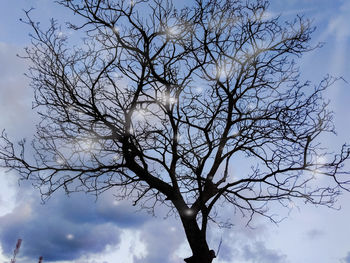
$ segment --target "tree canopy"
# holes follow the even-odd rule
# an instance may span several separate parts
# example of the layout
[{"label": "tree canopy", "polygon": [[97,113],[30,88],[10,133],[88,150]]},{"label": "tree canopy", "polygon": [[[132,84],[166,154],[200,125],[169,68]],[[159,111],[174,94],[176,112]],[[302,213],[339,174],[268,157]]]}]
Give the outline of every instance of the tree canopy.
[{"label": "tree canopy", "polygon": [[[293,199],[302,199],[307,203],[332,206],[341,189],[348,190],[348,171],[343,167],[350,154],[349,146],[344,145],[339,154],[328,153],[318,141],[322,133],[334,133],[333,117],[322,94],[336,79],[327,76],[318,85],[300,81],[300,73],[295,59],[317,47],[309,45],[314,29],[308,19],[298,15],[293,21],[282,23],[279,17],[270,17],[267,12],[268,1],[215,0],[211,1],[195,0],[192,6],[179,9],[170,1],[152,0],[125,1],[109,0],[58,0],[57,3],[69,9],[83,21],[77,24],[69,23],[68,27],[80,40],[70,41],[71,36],[53,19],[48,29],[43,29],[31,19],[30,11],[26,12],[27,18],[24,22],[32,27],[32,45],[26,49],[26,57],[31,63],[28,75],[35,93],[34,105],[41,117],[30,151],[34,159],[26,158],[24,140],[16,148],[3,131],[0,150],[0,165],[18,171],[22,178],[32,180],[40,189],[44,198],[51,196],[57,189],[64,188],[65,192],[85,191],[97,194],[112,188],[119,198],[130,198],[142,207],[153,211],[157,204],[163,204],[180,217],[193,254],[186,262],[211,262],[215,255],[209,248],[206,239],[207,221],[215,221],[217,204],[227,203],[232,208],[250,216],[260,214],[274,220],[268,210],[270,202],[278,202],[287,208]],[[233,167],[239,167],[242,162],[249,162],[252,170],[240,170],[240,174],[232,174]],[[317,183],[317,174],[328,178],[323,186]]]}]

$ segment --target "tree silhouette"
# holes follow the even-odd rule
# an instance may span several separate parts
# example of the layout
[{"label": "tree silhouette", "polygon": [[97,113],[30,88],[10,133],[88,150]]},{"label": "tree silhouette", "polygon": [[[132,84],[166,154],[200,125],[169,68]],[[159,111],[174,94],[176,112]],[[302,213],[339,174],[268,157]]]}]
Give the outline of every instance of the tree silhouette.
[{"label": "tree silhouette", "polygon": [[[216,204],[223,204],[252,218],[255,213],[274,219],[269,212],[269,203],[278,202],[287,208],[294,199],[301,199],[308,203],[332,206],[341,189],[347,190],[348,179],[344,164],[350,153],[349,149],[345,144],[339,154],[328,153],[319,143],[319,135],[326,132],[335,134],[331,114],[321,93],[336,80],[327,76],[317,85],[299,81],[299,70],[294,60],[314,48],[309,43],[313,28],[307,19],[297,16],[293,22],[281,23],[279,17],[270,17],[267,12],[268,1],[215,0],[195,0],[190,8],[176,9],[171,1],[153,0],[58,0],[57,3],[73,11],[80,19],[78,23],[68,25],[76,37],[70,42],[70,38],[53,19],[49,28],[45,30],[32,20],[28,10],[25,22],[33,28],[32,45],[26,49],[26,57],[31,63],[28,75],[35,93],[35,104],[41,117],[31,148],[35,160],[26,159],[24,140],[16,148],[3,131],[0,152],[1,166],[14,169],[25,179],[29,179],[39,186],[44,199],[62,187],[66,192],[85,191],[98,194],[111,188],[117,189],[118,198],[130,198],[137,204],[152,212],[158,204],[168,206],[171,214],[177,214],[180,218],[193,255],[184,261],[195,263],[211,263],[216,253],[208,247],[206,235],[208,221],[215,222],[220,208]],[[251,163],[251,170],[243,170],[234,175],[231,168],[240,166],[242,162]],[[323,185],[317,183],[318,175],[324,176]]]}]

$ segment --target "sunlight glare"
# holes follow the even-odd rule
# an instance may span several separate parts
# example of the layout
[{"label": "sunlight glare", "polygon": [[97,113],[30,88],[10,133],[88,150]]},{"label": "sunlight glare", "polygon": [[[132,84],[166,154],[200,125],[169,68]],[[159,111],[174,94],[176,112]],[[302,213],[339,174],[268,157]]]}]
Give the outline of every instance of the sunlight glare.
[{"label": "sunlight glare", "polygon": [[61,165],[65,163],[65,160],[61,157],[56,157],[56,162]]},{"label": "sunlight glare", "polygon": [[179,144],[180,140],[181,142],[182,136],[178,134],[176,137],[176,140]]},{"label": "sunlight glare", "polygon": [[114,26],[112,30],[113,30],[114,33],[119,34],[120,28],[118,26]]},{"label": "sunlight glare", "polygon": [[134,113],[134,120],[139,121],[143,120],[145,119],[146,111],[142,109],[137,109],[139,110],[135,110]]},{"label": "sunlight glare", "polygon": [[289,201],[288,206],[291,210],[292,209],[296,207],[296,205],[293,201]]},{"label": "sunlight glare", "polygon": [[168,103],[171,105],[176,103],[177,101],[175,98],[171,97],[168,98]]},{"label": "sunlight glare", "polygon": [[196,93],[201,93],[203,90],[203,88],[201,87],[196,87],[195,90]]},{"label": "sunlight glare", "polygon": [[248,111],[252,111],[256,109],[256,105],[253,103],[249,103],[247,106]]},{"label": "sunlight glare", "polygon": [[324,156],[316,156],[316,160],[314,161],[315,169],[313,171],[313,178],[315,179],[319,179],[322,175],[322,171],[319,169],[322,168],[326,163],[327,165],[327,158]]},{"label": "sunlight glare", "polygon": [[85,139],[87,140],[81,140],[79,144],[79,145],[85,153],[86,152],[91,152],[94,147],[94,142],[91,140]]},{"label": "sunlight glare", "polygon": [[71,240],[75,239],[74,238],[74,235],[72,234],[67,234],[66,237],[66,239]]},{"label": "sunlight glare", "polygon": [[119,154],[118,153],[113,156],[113,161],[116,162],[119,160],[121,159],[119,158],[121,158]]},{"label": "sunlight glare", "polygon": [[175,25],[176,26],[171,26],[166,29],[167,36],[172,37],[178,37],[176,36],[180,35],[181,31],[180,27]]},{"label": "sunlight glare", "polygon": [[227,78],[227,73],[224,67],[217,67],[216,70],[216,74],[217,78]]},{"label": "sunlight glare", "polygon": [[167,105],[172,105],[176,103],[177,101],[177,99],[168,95],[167,95],[163,93],[163,94],[160,95],[162,96],[158,96],[157,100]]},{"label": "sunlight glare", "polygon": [[193,209],[187,208],[189,209],[185,209],[184,211],[184,215],[189,216],[193,216],[194,214],[194,213]]}]

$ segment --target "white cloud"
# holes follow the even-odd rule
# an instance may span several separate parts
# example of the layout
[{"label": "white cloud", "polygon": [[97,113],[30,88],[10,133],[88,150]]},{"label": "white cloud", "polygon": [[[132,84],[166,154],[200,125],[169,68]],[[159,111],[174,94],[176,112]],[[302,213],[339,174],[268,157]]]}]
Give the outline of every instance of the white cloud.
[{"label": "white cloud", "polygon": [[334,35],[335,35],[338,41],[344,38],[348,38],[350,35],[350,29],[348,26],[348,16],[349,14],[344,12],[344,13],[339,14],[329,20],[328,28],[327,30],[329,34]]},{"label": "white cloud", "polygon": [[10,212],[14,209],[15,205],[16,189],[18,187],[17,180],[16,176],[12,173],[5,173],[5,169],[1,169],[3,170],[0,170],[0,216],[2,216]]},{"label": "white cloud", "polygon": [[[103,262],[108,263],[114,263],[118,259],[124,263],[133,263],[133,258],[142,258],[146,255],[145,246],[141,241],[140,232],[139,230],[126,229],[121,232],[120,238],[121,242],[116,245],[107,245],[105,250],[101,253],[94,255],[83,256],[73,262],[78,263],[99,263]],[[67,261],[68,263],[72,261]],[[64,261],[60,263],[65,263]]]}]

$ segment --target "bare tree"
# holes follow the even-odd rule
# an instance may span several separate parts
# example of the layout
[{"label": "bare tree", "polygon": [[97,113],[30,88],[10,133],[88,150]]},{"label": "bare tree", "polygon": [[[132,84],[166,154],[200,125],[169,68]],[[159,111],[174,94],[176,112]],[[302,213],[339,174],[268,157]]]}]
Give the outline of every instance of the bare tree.
[{"label": "bare tree", "polygon": [[[328,153],[319,143],[319,135],[325,132],[334,133],[332,115],[321,93],[336,80],[330,77],[324,78],[319,85],[299,81],[299,71],[293,59],[314,48],[309,43],[313,28],[307,19],[297,16],[293,22],[281,23],[278,17],[271,18],[267,14],[268,1],[214,0],[194,0],[193,6],[177,10],[170,0],[56,0],[57,3],[73,11],[82,22],[68,25],[76,36],[71,43],[68,36],[53,19],[48,29],[44,30],[27,15],[25,22],[33,28],[32,45],[26,49],[26,56],[32,63],[28,76],[35,91],[35,104],[42,119],[31,145],[35,160],[26,159],[24,140],[17,149],[3,132],[0,152],[1,166],[14,169],[25,179],[33,180],[40,188],[44,198],[51,196],[57,189],[64,188],[66,192],[85,191],[98,194],[111,188],[118,189],[118,198],[129,198],[146,209],[153,211],[157,204],[165,205],[180,218],[193,255],[184,261],[195,263],[211,263],[216,253],[208,247],[206,235],[208,222],[217,220],[216,205],[224,203],[252,218],[255,213],[275,220],[268,211],[270,203],[277,202],[286,207],[295,199],[301,199],[308,203],[332,206],[341,189],[347,190],[348,179],[344,164],[350,153],[349,149],[345,144],[339,154]],[[251,163],[252,169],[233,176],[230,167],[239,166],[242,161]],[[317,184],[317,175],[324,175],[323,185]]]},{"label": "bare tree", "polygon": [[11,263],[15,263],[16,261],[16,257],[19,252],[20,246],[21,248],[22,239],[18,239],[16,245],[16,247],[13,253],[13,257],[10,262]]}]

